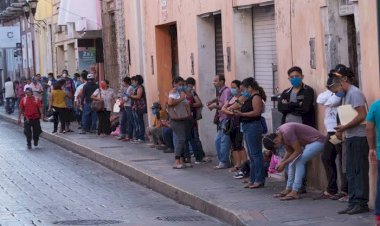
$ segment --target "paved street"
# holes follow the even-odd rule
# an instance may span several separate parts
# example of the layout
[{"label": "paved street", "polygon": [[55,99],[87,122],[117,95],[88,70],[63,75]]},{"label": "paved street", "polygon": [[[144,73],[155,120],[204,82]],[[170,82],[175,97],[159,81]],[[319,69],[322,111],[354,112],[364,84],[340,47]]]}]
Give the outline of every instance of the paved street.
[{"label": "paved street", "polygon": [[38,225],[153,225],[224,225],[217,220],[175,202],[161,195],[134,183],[94,162],[63,149],[45,140],[41,140],[41,147],[30,151],[26,149],[26,143],[21,128],[0,120],[0,222],[1,226]]}]

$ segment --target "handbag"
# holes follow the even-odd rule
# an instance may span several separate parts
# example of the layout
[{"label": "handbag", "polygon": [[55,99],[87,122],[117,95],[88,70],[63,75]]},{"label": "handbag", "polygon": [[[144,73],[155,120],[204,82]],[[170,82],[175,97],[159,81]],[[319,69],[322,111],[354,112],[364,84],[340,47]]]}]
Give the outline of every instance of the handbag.
[{"label": "handbag", "polygon": [[223,129],[223,133],[227,135],[228,135],[232,132],[234,128],[234,124],[233,119],[226,119],[226,123],[225,121],[223,128],[221,129]]},{"label": "handbag", "polygon": [[[135,99],[133,100],[133,104],[132,106],[134,110],[135,110],[137,114],[146,114],[147,112],[147,107],[146,100],[145,89],[142,85],[141,88],[143,89],[143,93],[140,99]],[[138,89],[136,89],[134,93],[135,96],[136,94]]]},{"label": "handbag", "polygon": [[192,116],[190,107],[187,101],[183,101],[174,106],[168,106],[168,112],[170,119],[175,120],[183,120],[190,119]]},{"label": "handbag", "polygon": [[[93,100],[91,103],[91,110],[97,112],[104,111],[104,100],[102,99],[98,100]],[[100,99],[101,97],[101,90],[99,89]]]}]

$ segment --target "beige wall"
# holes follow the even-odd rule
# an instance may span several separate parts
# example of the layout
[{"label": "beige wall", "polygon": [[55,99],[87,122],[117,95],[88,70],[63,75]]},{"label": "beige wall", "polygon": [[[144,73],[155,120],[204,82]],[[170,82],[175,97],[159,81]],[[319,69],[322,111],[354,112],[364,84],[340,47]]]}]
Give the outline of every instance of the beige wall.
[{"label": "beige wall", "polygon": [[[125,20],[126,40],[130,40],[131,58],[130,75],[143,74],[147,91],[149,105],[158,98],[158,82],[171,82],[159,80],[163,78],[167,79],[171,76],[157,74],[157,64],[165,61],[157,58],[157,49],[161,51],[162,46],[157,46],[156,34],[156,26],[176,23],[177,27],[178,42],[179,74],[185,78],[191,75],[191,54],[194,53],[194,78],[198,81],[197,88],[204,103],[214,95],[214,89],[211,82],[214,74],[208,68],[207,55],[208,41],[204,34],[210,28],[202,27],[205,20],[198,16],[218,11],[222,12],[223,42],[224,55],[227,47],[231,47],[231,71],[227,71],[226,55],[224,59],[225,73],[228,85],[236,76],[236,69],[239,62],[235,50],[238,34],[233,34],[236,30],[234,23],[235,7],[257,4],[269,4],[267,0],[198,0],[190,1],[186,0],[166,1],[167,5],[163,7],[161,0],[134,0],[124,5],[125,13]],[[333,32],[329,26],[328,7],[332,4],[330,0],[309,1],[301,0],[280,0],[275,2],[276,19],[277,58],[280,90],[290,86],[286,72],[291,66],[296,65],[302,67],[305,75],[305,83],[313,87],[317,94],[324,90],[328,69],[327,55],[331,54],[325,48],[325,37],[326,31]],[[376,12],[375,1],[359,1],[357,10],[355,14],[359,22],[360,40],[361,69],[363,89],[370,103],[380,96],[379,62],[376,23]],[[213,112],[203,109],[204,118],[200,123],[200,134],[207,153],[215,153],[213,139],[215,132],[215,127],[212,123]],[[318,172],[311,185],[322,188],[325,184],[323,168],[317,158],[313,163],[309,172]],[[316,62],[316,69],[311,69],[309,61],[310,57],[309,38],[315,38]],[[344,53],[344,37],[341,37],[341,42],[337,44],[339,49],[337,54],[341,56],[341,62],[348,62]],[[318,128],[324,132],[322,109],[318,108]],[[152,74],[151,55],[153,59],[154,74]],[[142,30],[137,29],[142,24]]]}]

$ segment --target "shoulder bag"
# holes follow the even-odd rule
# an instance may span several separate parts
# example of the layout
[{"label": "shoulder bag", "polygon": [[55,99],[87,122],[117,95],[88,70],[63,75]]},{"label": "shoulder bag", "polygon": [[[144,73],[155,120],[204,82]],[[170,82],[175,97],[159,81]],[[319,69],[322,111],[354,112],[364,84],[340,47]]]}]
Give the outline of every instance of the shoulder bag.
[{"label": "shoulder bag", "polygon": [[91,110],[97,112],[104,111],[104,100],[102,99],[101,90],[99,89],[100,100],[93,100],[91,103]]}]

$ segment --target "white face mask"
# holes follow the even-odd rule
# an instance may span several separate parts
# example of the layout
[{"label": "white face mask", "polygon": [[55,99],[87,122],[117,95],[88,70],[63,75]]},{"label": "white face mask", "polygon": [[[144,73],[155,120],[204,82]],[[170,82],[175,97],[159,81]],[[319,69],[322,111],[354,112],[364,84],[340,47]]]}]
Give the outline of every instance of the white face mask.
[{"label": "white face mask", "polygon": [[67,74],[64,73],[63,75],[62,73],[62,77],[65,78],[67,77]]}]

